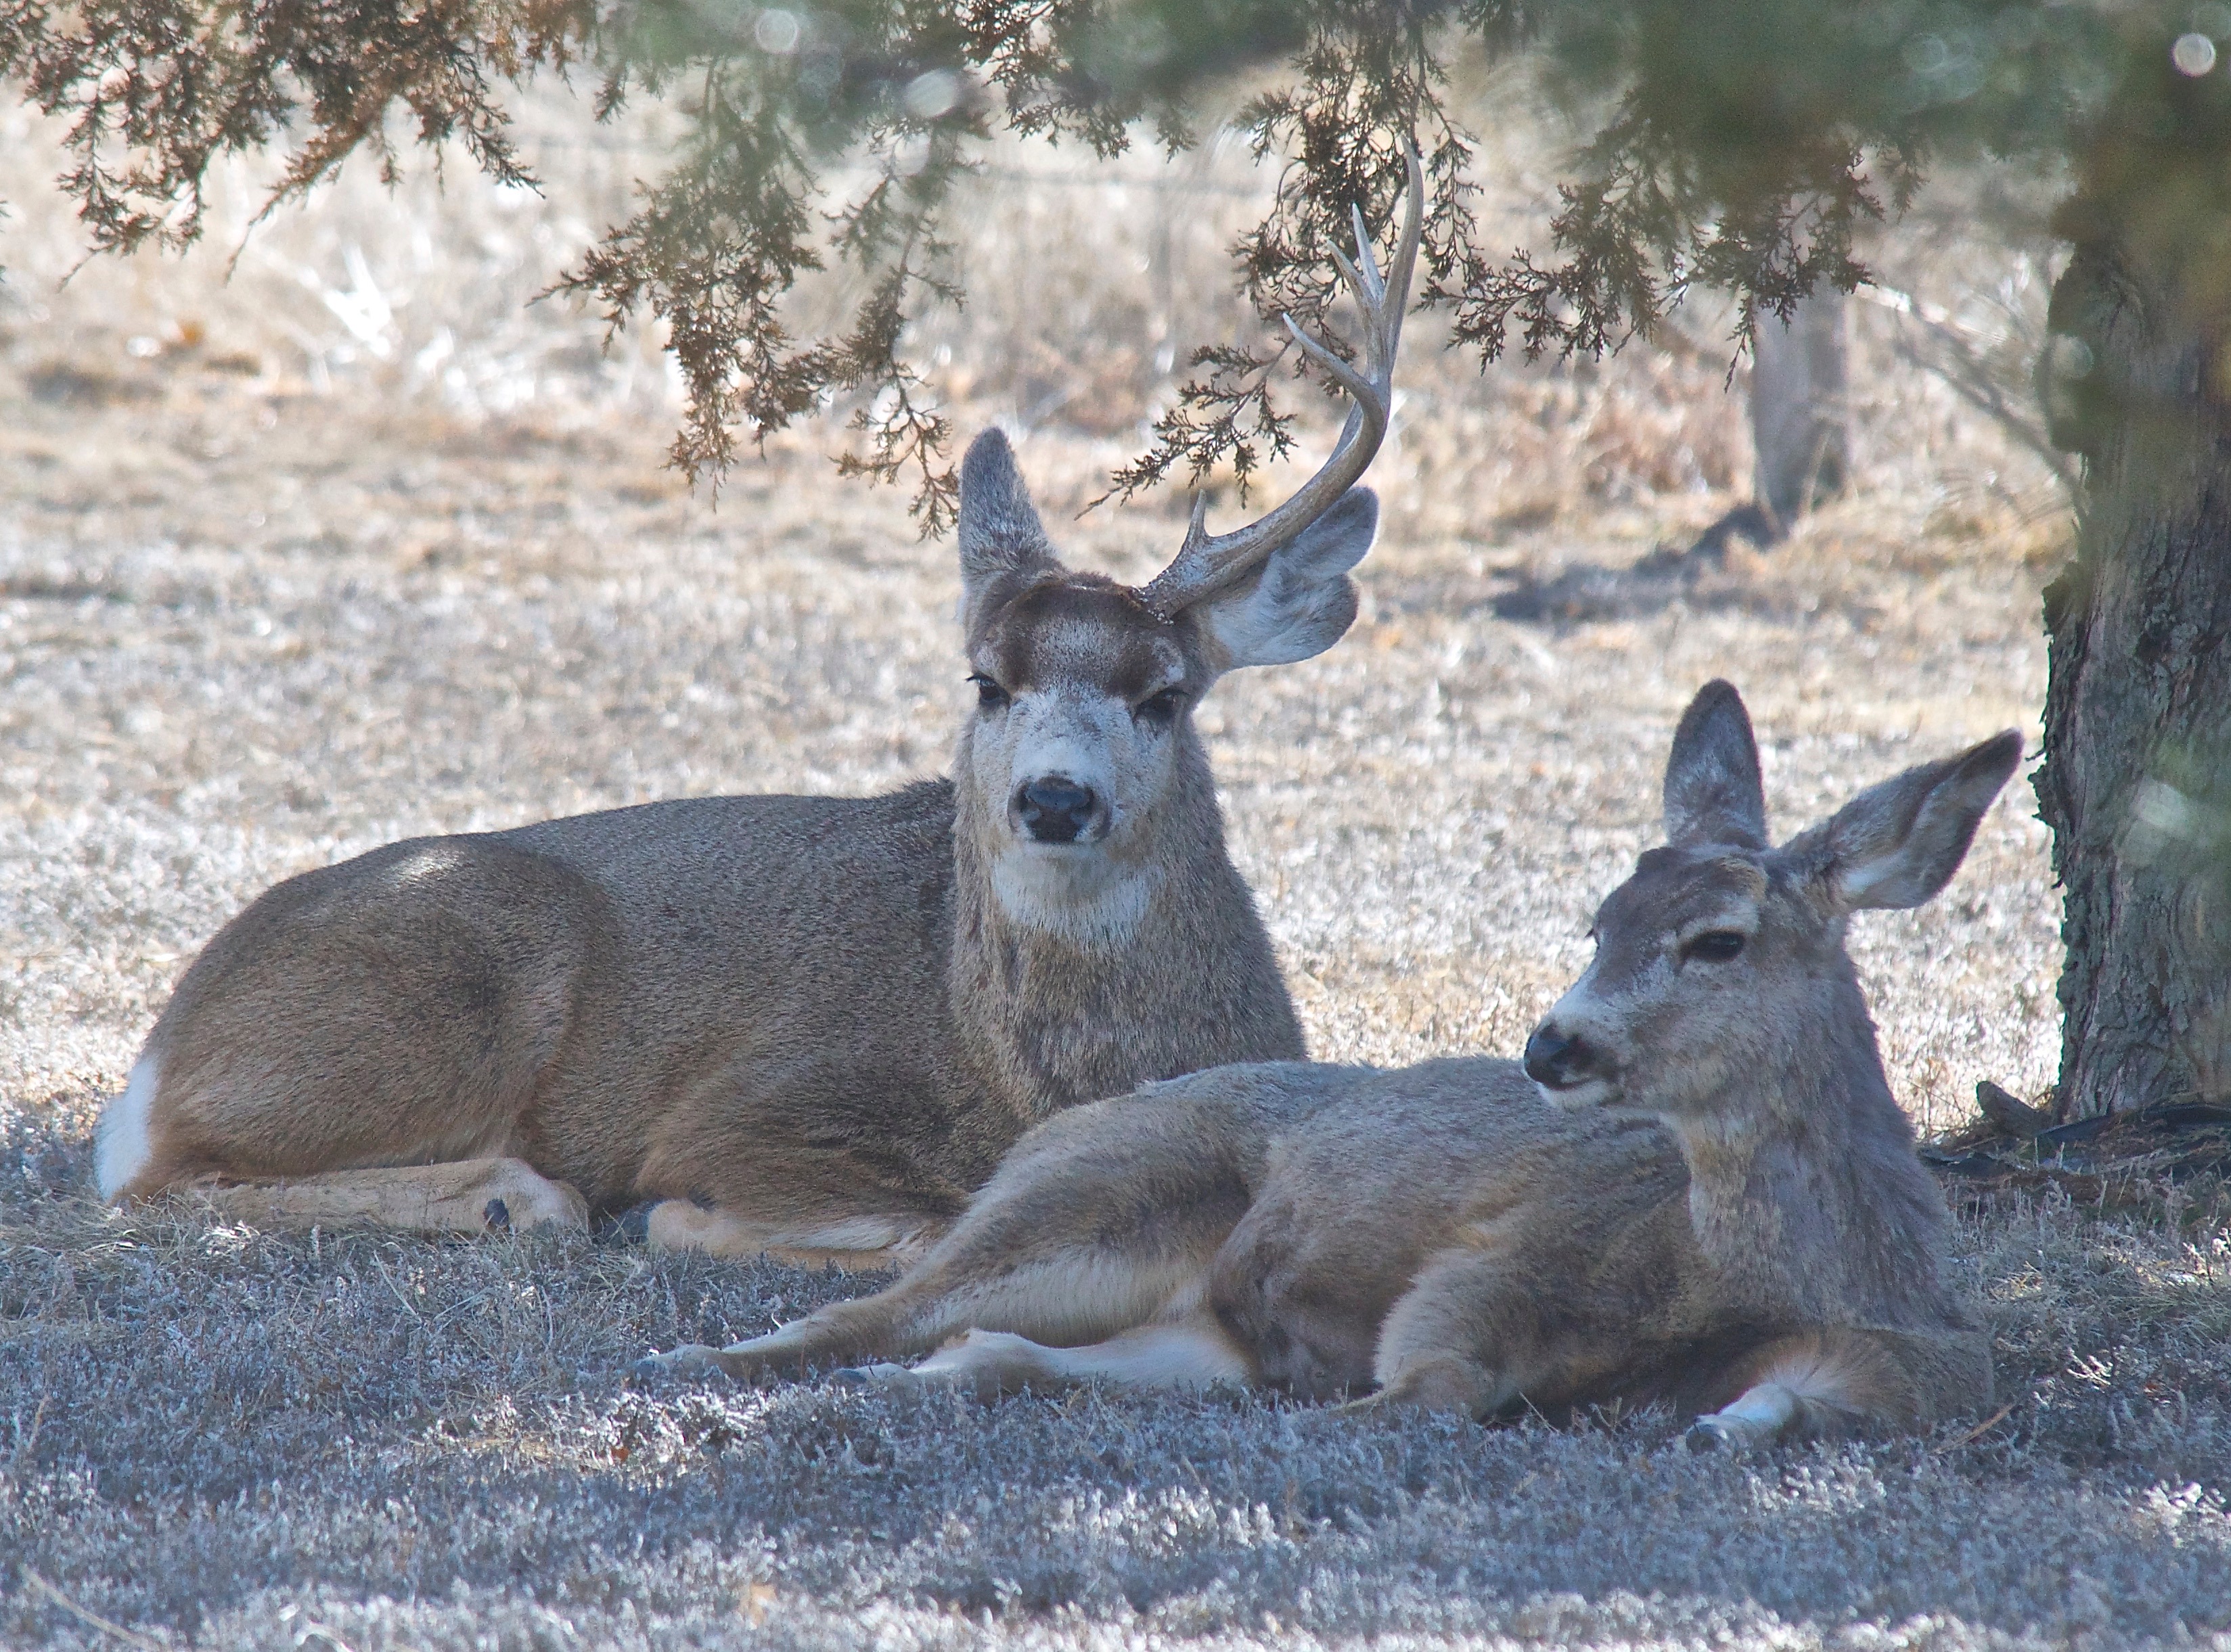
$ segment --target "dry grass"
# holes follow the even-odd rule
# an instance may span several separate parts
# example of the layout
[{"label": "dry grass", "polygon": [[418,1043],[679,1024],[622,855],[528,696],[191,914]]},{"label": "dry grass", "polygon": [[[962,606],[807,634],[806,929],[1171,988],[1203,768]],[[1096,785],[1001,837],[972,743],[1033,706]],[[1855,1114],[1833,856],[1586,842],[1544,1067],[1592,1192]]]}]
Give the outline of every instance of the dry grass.
[{"label": "dry grass", "polygon": [[[2228,1630],[2231,1263],[2220,1235],[2042,1204],[1964,1223],[1962,1253],[1995,1326],[2006,1415],[1976,1436],[1692,1462],[1653,1417],[1596,1433],[1346,1421],[1258,1399],[899,1405],[822,1387],[628,1394],[617,1372],[645,1347],[750,1333],[864,1281],[556,1242],[257,1235],[182,1212],[107,1216],[84,1198],[89,1126],[187,957],[238,906],[276,878],[394,837],[714,790],[874,790],[937,769],[960,704],[950,546],[918,544],[896,497],[837,487],[812,431],[737,477],[715,510],[656,468],[672,407],[653,358],[608,373],[578,317],[515,313],[627,169],[612,163],[547,203],[500,204],[454,173],[448,197],[343,192],[260,237],[277,270],[220,290],[205,266],[103,268],[52,289],[65,235],[23,175],[23,130],[3,133],[12,309],[0,308],[0,1643],[103,1643],[227,1646],[1684,1644],[2131,1643]],[[1770,798],[1788,830],[1901,764],[2035,717],[2044,681],[2036,591],[2060,530],[2033,513],[2042,474],[1929,379],[1896,366],[1870,311],[1860,494],[1693,590],[1620,585],[1619,569],[1711,519],[1740,490],[1741,425],[1713,353],[1486,376],[1421,359],[1399,442],[1374,475],[1390,507],[1356,632],[1323,660],[1225,684],[1204,712],[1241,864],[1260,893],[1318,1055],[1374,1062],[1511,1048],[1583,959],[1583,912],[1646,841],[1666,733],[1700,680],[1736,677],[1760,722]],[[1052,519],[1082,506],[1154,396],[1161,338],[1216,320],[1212,287],[1156,319],[1154,235],[1206,282],[1245,194],[1194,199],[1162,232],[1138,223],[1139,176],[1031,190],[967,254],[1013,273],[944,338],[966,420],[1006,417]],[[2054,1068],[2055,917],[2041,830],[2017,785],[1949,895],[1924,913],[1863,920],[1857,939],[1897,1087],[1928,1128],[1961,1122],[1978,1078],[2033,1094]],[[379,288],[417,225],[432,249],[383,357],[287,269],[291,259],[344,291],[352,241]],[[1608,570],[1620,616],[1541,629],[1493,617],[1511,583],[1586,562]],[[1075,521],[1062,534],[1078,562],[1135,574],[1177,537],[1175,501]],[[1542,190],[1521,158],[1502,171],[1515,223]],[[442,372],[411,365],[446,327]]]}]

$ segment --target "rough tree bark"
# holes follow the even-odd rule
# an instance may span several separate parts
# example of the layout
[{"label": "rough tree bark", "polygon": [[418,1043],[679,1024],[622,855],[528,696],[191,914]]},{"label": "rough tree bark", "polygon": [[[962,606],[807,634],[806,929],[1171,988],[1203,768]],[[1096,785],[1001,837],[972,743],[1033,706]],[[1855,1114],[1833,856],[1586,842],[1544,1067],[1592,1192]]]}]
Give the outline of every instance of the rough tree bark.
[{"label": "rough tree bark", "polygon": [[2056,1110],[2064,1120],[2182,1100],[2231,1100],[2231,357],[2209,337],[2180,280],[2146,269],[2111,237],[2079,242],[2051,301],[2052,340],[2041,375],[2055,440],[2084,457],[2089,502],[2073,562],[2045,593],[2049,656],[2044,764],[2035,784],[2064,892],[2063,1055]]},{"label": "rough tree bark", "polygon": [[1799,301],[1788,322],[1762,313],[1755,330],[1750,408],[1756,467],[1755,494],[1769,513],[1775,533],[1786,533],[1814,503],[1842,491],[1849,463],[1846,351],[1846,294],[1826,287]]}]

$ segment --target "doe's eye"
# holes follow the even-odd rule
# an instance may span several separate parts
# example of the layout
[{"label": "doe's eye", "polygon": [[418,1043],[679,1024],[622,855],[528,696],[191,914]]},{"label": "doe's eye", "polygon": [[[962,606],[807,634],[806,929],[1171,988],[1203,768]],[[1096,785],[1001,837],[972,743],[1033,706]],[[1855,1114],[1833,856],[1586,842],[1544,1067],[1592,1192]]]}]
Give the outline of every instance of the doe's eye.
[{"label": "doe's eye", "polygon": [[972,674],[967,680],[978,690],[980,707],[986,709],[995,709],[1007,705],[1012,697],[993,679],[982,674]]},{"label": "doe's eye", "polygon": [[1682,946],[1680,955],[1682,962],[1697,961],[1717,963],[1731,961],[1742,953],[1746,944],[1746,937],[1740,932],[1727,930],[1705,932],[1693,938]]},{"label": "doe's eye", "polygon": [[1160,692],[1143,701],[1134,709],[1134,717],[1154,723],[1166,725],[1174,721],[1185,703],[1186,697],[1181,689],[1174,687]]}]

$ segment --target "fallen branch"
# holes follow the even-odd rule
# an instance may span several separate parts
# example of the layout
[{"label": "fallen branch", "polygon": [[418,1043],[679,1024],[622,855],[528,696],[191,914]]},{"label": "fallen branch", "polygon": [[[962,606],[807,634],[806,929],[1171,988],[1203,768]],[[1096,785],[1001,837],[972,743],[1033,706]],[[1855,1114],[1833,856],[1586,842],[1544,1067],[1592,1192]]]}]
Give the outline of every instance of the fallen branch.
[{"label": "fallen branch", "polygon": [[85,1623],[146,1652],[167,1652],[163,1644],[107,1619],[79,1604],[29,1565],[23,1565],[19,1568],[25,1581],[33,1590]]}]

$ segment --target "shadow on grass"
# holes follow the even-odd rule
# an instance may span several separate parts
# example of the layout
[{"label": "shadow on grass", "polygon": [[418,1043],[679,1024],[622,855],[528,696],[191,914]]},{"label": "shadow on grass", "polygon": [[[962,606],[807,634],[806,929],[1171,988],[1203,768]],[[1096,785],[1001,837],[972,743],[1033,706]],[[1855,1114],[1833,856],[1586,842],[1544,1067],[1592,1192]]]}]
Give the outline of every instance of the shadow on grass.
[{"label": "shadow on grass", "polygon": [[[822,1384],[625,1390],[619,1373],[645,1347],[747,1334],[882,1281],[551,1239],[501,1237],[439,1243],[375,1234],[261,1234],[182,1211],[113,1218],[29,1166],[65,1171],[81,1155],[22,1135],[0,1225],[0,1547],[87,1611],[146,1636],[293,1647],[312,1621],[349,1645],[630,1643],[845,1645],[870,1617],[932,1645],[1085,1637],[1093,1623],[1243,1644],[1276,1623],[1332,1638],[1403,1630],[1564,1641],[1782,1634],[1776,1626],[1938,1622],[1950,1639],[2098,1631],[2138,1640],[2225,1626],[2231,1401],[2219,1353],[2231,1306],[2222,1258],[2162,1227],[2103,1226],[2065,1201],[2027,1201],[1963,1224],[1995,1333],[2006,1416],[1978,1435],[1793,1449],[1742,1461],[1690,1457],[1656,1413],[1609,1429],[1486,1428],[1440,1417],[1360,1421],[1258,1395],[1134,1398],[1084,1391],[985,1407],[949,1396],[902,1400]],[[81,1618],[15,1571],[0,1579],[0,1642],[29,1645],[92,1634]]]}]

